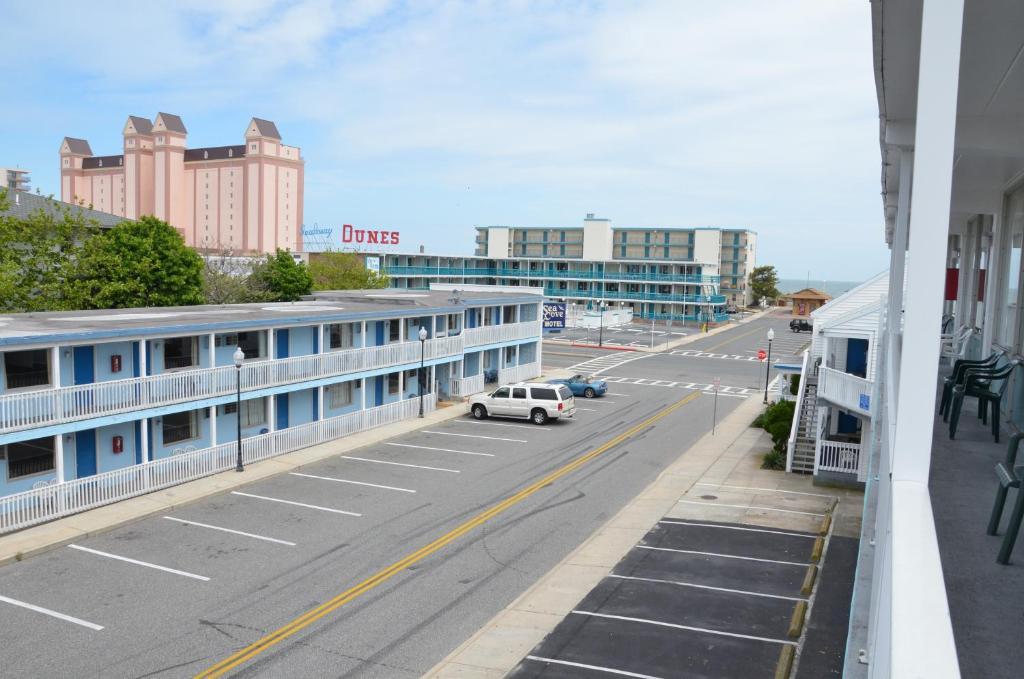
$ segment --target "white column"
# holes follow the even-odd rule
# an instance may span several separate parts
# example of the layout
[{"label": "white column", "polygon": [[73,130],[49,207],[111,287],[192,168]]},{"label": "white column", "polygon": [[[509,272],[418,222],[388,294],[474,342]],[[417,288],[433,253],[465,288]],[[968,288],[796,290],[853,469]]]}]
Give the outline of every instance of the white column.
[{"label": "white column", "polygon": [[141,441],[142,451],[141,458],[144,463],[152,460],[151,453],[149,446],[149,418],[143,418],[141,421],[140,433],[141,431]]},{"label": "white column", "polygon": [[399,390],[400,400],[404,399],[405,395],[404,394],[405,386],[404,381],[405,383],[405,371],[400,369],[399,374]]},{"label": "white column", "polygon": [[215,333],[210,333],[208,337],[208,367],[212,368],[216,367],[215,344]]},{"label": "white column", "polygon": [[267,360],[276,358],[274,351],[275,343],[275,332],[273,328],[269,328],[266,332],[267,339],[266,343],[267,349]]},{"label": "white column", "polygon": [[65,476],[63,434],[57,434],[54,439],[55,443],[54,449],[55,451],[55,468],[56,478],[59,483],[65,483]]},{"label": "white column", "polygon": [[365,320],[361,322],[361,340],[363,348],[369,346],[367,334],[367,323]]},{"label": "white column", "polygon": [[324,406],[324,399],[326,390],[323,385],[322,385],[317,388],[318,399],[317,402],[318,406],[317,413],[317,420],[323,420],[325,407]]},{"label": "white column", "polygon": [[[361,379],[361,387],[360,391],[361,395],[361,409],[364,410],[366,409],[367,380],[365,377]],[[365,328],[365,321],[364,326]]]},{"label": "white column", "polygon": [[997,255],[998,250],[992,246],[998,241],[996,237],[997,233],[1002,230],[1002,223],[999,215],[987,217],[987,223],[981,239],[981,249],[985,252],[986,262],[986,275],[982,326],[983,330],[982,339],[982,351],[986,355],[990,352],[994,338],[997,281],[999,281],[1001,264]]},{"label": "white column", "polygon": [[58,389],[60,386],[61,377],[60,364],[60,346],[55,346],[51,347],[50,354],[51,383],[53,389]]},{"label": "white column", "polygon": [[963,7],[963,0],[926,0],[923,10],[915,144],[915,160],[910,209],[909,247],[914,263],[907,272],[907,302],[904,317],[904,346],[914,348],[902,354],[900,387],[898,393],[899,415],[892,449],[897,451],[893,464],[893,481],[911,481],[927,484],[934,422],[934,405],[931,399],[918,398],[921,388],[933,389],[936,380],[939,357],[938,329],[942,311],[946,253],[946,241],[950,220],[951,191]]},{"label": "white column", "polygon": [[317,344],[318,352],[316,353],[325,353],[325,345],[327,340],[325,340],[324,328],[324,324],[320,324],[317,326],[318,338]]},{"label": "white column", "polygon": [[268,425],[267,427],[269,432],[274,432],[276,427],[276,395],[270,395],[267,397],[268,419]]},{"label": "white column", "polygon": [[899,190],[895,226],[891,249],[890,282],[888,301],[888,314],[887,325],[894,337],[898,332],[902,316],[904,279],[910,208],[911,189],[914,161],[914,151],[902,148],[900,155]]},{"label": "white column", "polygon": [[147,340],[141,339],[139,342],[139,375],[144,378],[147,374]]},{"label": "white column", "polygon": [[210,432],[211,447],[218,445],[217,436],[218,438],[217,425],[217,406],[209,406]]}]

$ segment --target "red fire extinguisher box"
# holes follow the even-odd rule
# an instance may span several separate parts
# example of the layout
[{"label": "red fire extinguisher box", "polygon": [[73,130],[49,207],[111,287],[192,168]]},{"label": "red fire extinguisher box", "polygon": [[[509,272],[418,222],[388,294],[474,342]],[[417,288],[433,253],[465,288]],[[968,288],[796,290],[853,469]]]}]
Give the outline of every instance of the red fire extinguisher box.
[{"label": "red fire extinguisher box", "polygon": [[112,438],[112,452],[116,454],[123,452],[123,437],[119,435]]}]

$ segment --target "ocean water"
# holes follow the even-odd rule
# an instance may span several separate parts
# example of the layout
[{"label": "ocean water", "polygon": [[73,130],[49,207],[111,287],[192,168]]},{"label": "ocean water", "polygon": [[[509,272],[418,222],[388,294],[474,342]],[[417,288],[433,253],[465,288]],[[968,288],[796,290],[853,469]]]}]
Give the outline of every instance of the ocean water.
[{"label": "ocean water", "polygon": [[831,281],[811,279],[779,279],[778,286],[779,291],[784,294],[798,291],[808,287],[814,288],[828,294],[834,298],[846,292],[860,284],[863,281]]}]

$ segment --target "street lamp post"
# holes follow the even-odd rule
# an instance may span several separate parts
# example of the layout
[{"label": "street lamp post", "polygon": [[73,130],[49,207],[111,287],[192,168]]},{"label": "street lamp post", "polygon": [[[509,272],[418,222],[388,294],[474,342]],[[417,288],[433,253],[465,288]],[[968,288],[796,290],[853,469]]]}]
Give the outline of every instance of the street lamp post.
[{"label": "street lamp post", "polygon": [[421,326],[419,330],[418,335],[421,345],[421,365],[418,380],[419,402],[419,419],[424,417],[423,397],[424,389],[423,390],[424,374],[425,342],[428,334],[427,330]]},{"label": "street lamp post", "polygon": [[598,309],[599,311],[599,347],[603,347],[603,314],[606,308],[606,307],[603,301],[599,301]]},{"label": "street lamp post", "polygon": [[774,338],[774,330],[770,327],[767,332],[768,346],[766,361],[766,368],[765,387],[763,404],[768,404],[768,383],[770,367],[771,349],[772,342]]},{"label": "street lamp post", "polygon": [[236,368],[236,413],[237,435],[237,453],[236,472],[244,472],[242,451],[240,395],[240,374],[245,355],[243,351],[240,347],[236,347],[233,357],[233,361]]}]

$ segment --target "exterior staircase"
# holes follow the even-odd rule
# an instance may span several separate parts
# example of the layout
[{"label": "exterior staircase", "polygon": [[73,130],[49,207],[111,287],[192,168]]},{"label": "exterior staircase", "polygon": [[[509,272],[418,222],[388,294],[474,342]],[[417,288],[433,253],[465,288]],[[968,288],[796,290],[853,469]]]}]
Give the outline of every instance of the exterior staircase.
[{"label": "exterior staircase", "polygon": [[795,416],[799,418],[796,438],[794,444],[793,456],[791,470],[795,473],[813,473],[815,466],[816,444],[815,440],[818,408],[817,403],[817,376],[809,376],[800,382],[804,392],[800,411]]}]

